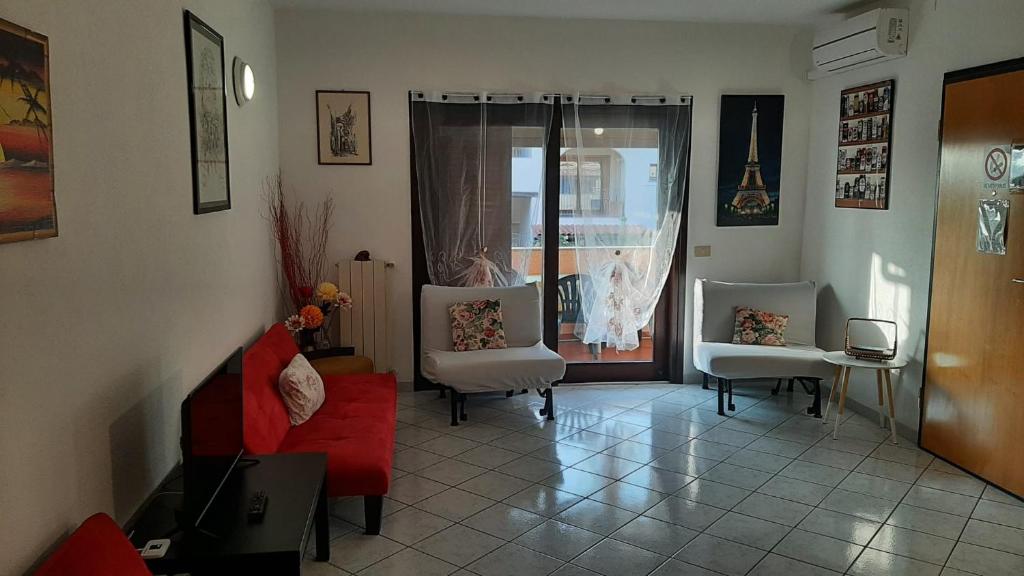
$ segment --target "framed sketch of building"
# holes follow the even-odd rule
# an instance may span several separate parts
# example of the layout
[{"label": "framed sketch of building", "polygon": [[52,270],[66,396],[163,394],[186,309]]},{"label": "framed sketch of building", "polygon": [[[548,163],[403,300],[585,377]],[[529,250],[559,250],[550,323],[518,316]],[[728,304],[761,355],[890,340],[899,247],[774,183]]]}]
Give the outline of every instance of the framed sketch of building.
[{"label": "framed sketch of building", "polygon": [[370,105],[370,93],[365,91],[339,91],[317,90],[316,95],[318,154],[318,163],[322,165],[372,165]]},{"label": "framed sketch of building", "polygon": [[230,192],[226,93],[224,87],[224,38],[192,13],[187,10],[184,15],[189,102],[194,214],[200,214],[230,209]]},{"label": "framed sketch of building", "polygon": [[891,152],[892,116],[894,96],[894,79],[842,90],[840,97],[840,105],[835,200],[835,207],[887,210],[889,205]]}]

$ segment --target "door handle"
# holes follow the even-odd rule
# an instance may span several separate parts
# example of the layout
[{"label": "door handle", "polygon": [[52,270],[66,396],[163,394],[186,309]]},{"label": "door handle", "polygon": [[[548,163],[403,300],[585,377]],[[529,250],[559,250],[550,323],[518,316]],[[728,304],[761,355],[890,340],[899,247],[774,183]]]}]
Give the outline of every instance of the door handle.
[{"label": "door handle", "polygon": [[1024,284],[1024,278],[1012,278],[1011,281],[1012,283],[1019,284]]}]

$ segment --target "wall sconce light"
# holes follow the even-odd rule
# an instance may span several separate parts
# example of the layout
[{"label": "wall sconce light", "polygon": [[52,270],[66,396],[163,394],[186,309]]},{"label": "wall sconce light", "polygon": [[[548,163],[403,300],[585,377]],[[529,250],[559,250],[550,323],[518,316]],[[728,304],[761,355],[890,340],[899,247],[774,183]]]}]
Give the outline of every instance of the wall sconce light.
[{"label": "wall sconce light", "polygon": [[234,91],[237,104],[240,107],[252,100],[255,92],[255,79],[253,71],[250,65],[236,56],[233,61],[233,77]]}]

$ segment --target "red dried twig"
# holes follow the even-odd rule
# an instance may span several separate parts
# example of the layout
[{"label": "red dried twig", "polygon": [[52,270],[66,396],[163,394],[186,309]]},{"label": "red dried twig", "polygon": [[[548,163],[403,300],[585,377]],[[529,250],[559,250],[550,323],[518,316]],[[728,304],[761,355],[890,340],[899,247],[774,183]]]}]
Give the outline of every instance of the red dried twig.
[{"label": "red dried twig", "polygon": [[316,286],[322,281],[326,262],[329,232],[332,224],[334,204],[331,198],[327,197],[312,211],[308,211],[302,201],[290,207],[286,201],[281,176],[268,178],[264,186],[264,193],[275,240],[278,245],[278,261],[281,273],[280,287],[283,299],[291,304],[295,311],[312,302]]}]

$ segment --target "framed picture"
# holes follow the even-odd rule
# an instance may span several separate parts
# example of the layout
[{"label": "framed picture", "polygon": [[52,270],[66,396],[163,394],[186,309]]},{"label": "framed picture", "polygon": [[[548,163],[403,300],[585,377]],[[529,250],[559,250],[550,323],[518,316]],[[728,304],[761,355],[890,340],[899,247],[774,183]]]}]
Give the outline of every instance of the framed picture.
[{"label": "framed picture", "polygon": [[1010,171],[1008,182],[1009,192],[1017,194],[1024,193],[1024,142],[1015,141],[1011,145],[1010,150],[1009,173]]},{"label": "framed picture", "polygon": [[892,120],[894,96],[894,79],[842,90],[840,97],[840,104],[835,207],[887,210],[889,205],[889,198]]},{"label": "framed picture", "polygon": [[318,152],[318,162],[322,165],[372,165],[370,102],[370,93],[365,91],[339,91],[317,90],[316,95]]},{"label": "framed picture", "polygon": [[54,237],[58,235],[53,174],[52,124],[48,62],[48,38],[0,18],[0,102],[0,179],[0,243]]},{"label": "framed picture", "polygon": [[784,110],[784,95],[723,95],[721,101],[716,221],[718,227],[749,226],[776,226],[779,222],[781,168]]},{"label": "framed picture", "polygon": [[225,71],[223,37],[188,10],[184,14],[192,163],[193,199],[194,214],[200,214],[230,209],[229,157],[228,150],[227,105],[224,78]]}]

